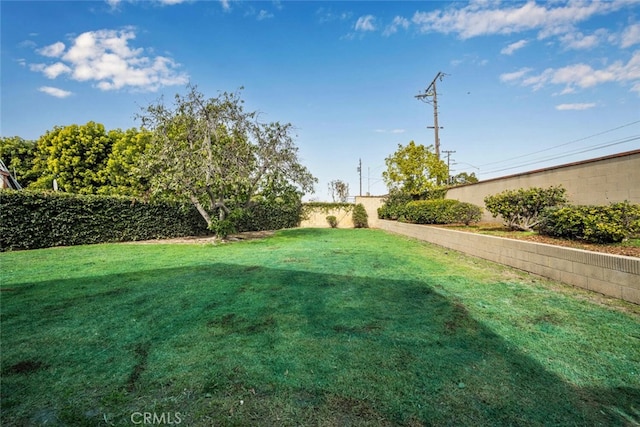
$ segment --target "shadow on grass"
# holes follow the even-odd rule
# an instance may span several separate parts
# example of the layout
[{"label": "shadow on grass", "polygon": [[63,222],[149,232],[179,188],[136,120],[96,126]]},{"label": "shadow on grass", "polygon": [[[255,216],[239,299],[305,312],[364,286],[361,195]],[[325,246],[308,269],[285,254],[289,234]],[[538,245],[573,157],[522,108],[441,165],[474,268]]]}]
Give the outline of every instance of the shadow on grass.
[{"label": "shadow on grass", "polygon": [[2,298],[2,425],[97,425],[106,421],[129,426],[132,412],[179,413],[184,425],[632,425],[640,419],[640,387],[582,388],[567,383],[469,315],[463,303],[440,296],[429,281],[387,280],[228,264],[215,264],[92,278],[63,280],[13,286]]}]

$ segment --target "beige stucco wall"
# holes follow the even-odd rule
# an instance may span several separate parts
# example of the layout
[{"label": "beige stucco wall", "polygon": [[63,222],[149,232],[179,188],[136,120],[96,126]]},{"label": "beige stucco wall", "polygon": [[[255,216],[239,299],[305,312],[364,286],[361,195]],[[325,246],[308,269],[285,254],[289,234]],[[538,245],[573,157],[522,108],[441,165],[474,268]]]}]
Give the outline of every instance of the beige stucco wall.
[{"label": "beige stucco wall", "polygon": [[[562,185],[567,191],[567,196],[571,204],[592,205],[606,205],[613,202],[629,201],[633,203],[640,203],[640,149],[615,156],[610,156],[583,162],[574,163],[552,168],[485,181],[474,184],[451,188],[447,193],[446,198],[472,203],[484,208],[484,198],[488,195],[496,194],[506,190],[515,190],[520,188],[541,187],[546,188],[551,186]],[[502,222],[499,218],[495,219],[486,210],[482,221]]]},{"label": "beige stucco wall", "polygon": [[337,208],[327,209],[323,207],[317,207],[309,210],[307,217],[301,222],[300,227],[305,228],[328,228],[330,227],[326,219],[327,216],[331,215],[335,216],[338,222],[338,228],[354,228],[352,217],[355,204],[362,204],[367,212],[368,216],[368,224],[370,228],[378,228],[378,221],[377,209],[383,204],[383,197],[371,196],[356,196],[355,203],[346,208]]},{"label": "beige stucco wall", "polygon": [[353,210],[353,205],[348,208],[331,209],[319,208],[314,208],[308,213],[307,218],[301,222],[300,227],[305,228],[331,228],[325,217],[332,215],[336,217],[338,224],[337,228],[353,228],[352,214]]},{"label": "beige stucco wall", "polygon": [[383,203],[384,198],[379,196],[356,196],[355,201],[356,204],[362,204],[365,208],[368,215],[368,223],[370,228],[378,228],[379,221],[378,216],[377,210]]}]

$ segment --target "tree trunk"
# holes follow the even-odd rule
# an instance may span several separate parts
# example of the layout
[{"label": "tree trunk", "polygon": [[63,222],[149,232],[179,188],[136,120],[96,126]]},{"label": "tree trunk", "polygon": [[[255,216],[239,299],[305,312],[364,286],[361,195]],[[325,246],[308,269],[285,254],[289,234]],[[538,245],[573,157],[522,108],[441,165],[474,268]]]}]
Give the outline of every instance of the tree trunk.
[{"label": "tree trunk", "polygon": [[208,227],[210,228],[212,224],[212,221],[210,216],[206,210],[204,208],[196,197],[192,195],[190,195],[190,199],[192,203],[206,222]]}]

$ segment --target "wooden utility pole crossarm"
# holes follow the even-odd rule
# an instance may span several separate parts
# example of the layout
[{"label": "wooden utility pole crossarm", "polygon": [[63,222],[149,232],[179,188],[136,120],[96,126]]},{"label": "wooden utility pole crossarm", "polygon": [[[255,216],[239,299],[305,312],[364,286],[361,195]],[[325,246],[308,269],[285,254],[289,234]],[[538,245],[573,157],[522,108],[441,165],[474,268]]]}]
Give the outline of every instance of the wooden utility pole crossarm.
[{"label": "wooden utility pole crossarm", "polygon": [[[434,79],[427,88],[424,93],[420,93],[414,97],[418,99],[433,105],[434,123],[434,127],[427,127],[434,129],[435,141],[435,153],[439,161],[440,157],[440,148],[439,131],[437,101],[437,80],[443,81],[442,80],[446,74],[442,72],[438,72]],[[429,98],[433,98],[430,101]]]}]

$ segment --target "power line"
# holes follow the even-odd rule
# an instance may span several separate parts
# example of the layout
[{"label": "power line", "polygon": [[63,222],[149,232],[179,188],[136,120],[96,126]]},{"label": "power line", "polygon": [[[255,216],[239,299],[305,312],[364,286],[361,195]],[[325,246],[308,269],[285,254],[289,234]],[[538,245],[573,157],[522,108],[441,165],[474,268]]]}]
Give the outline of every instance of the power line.
[{"label": "power line", "polygon": [[479,166],[482,167],[502,163],[513,160],[552,150],[561,147],[585,140],[624,128],[635,124],[640,123],[640,119],[636,121],[632,122],[610,129],[594,134],[554,146],[537,151],[513,157],[498,161],[486,163]]},{"label": "power line", "polygon": [[585,149],[580,149],[576,151],[567,152],[560,155],[553,156],[537,160],[519,164],[515,166],[487,171],[482,173],[486,174],[500,172],[515,169],[526,166],[558,159],[570,156],[600,149],[612,146],[634,141],[640,139],[640,135],[636,135],[628,137],[618,140],[612,141],[598,145],[589,147]]}]

